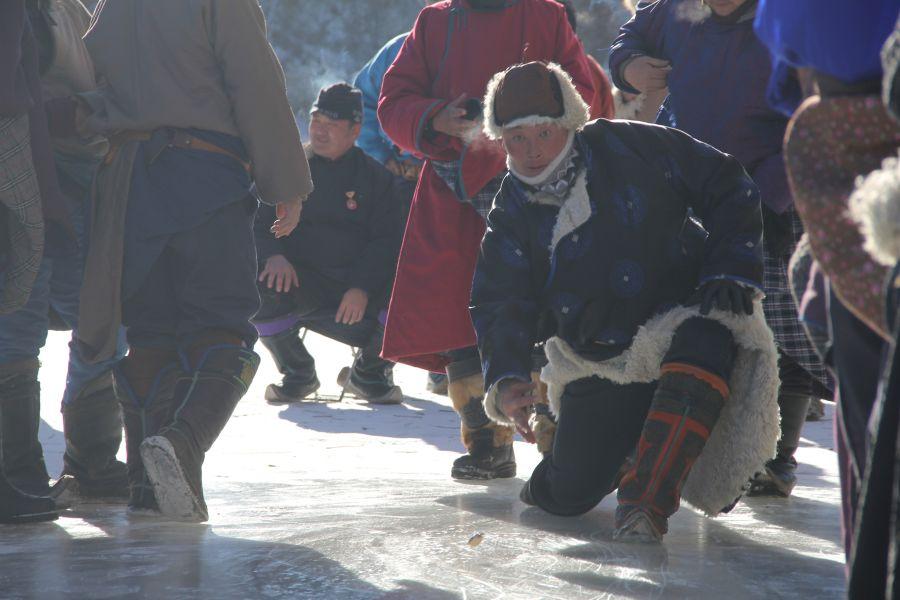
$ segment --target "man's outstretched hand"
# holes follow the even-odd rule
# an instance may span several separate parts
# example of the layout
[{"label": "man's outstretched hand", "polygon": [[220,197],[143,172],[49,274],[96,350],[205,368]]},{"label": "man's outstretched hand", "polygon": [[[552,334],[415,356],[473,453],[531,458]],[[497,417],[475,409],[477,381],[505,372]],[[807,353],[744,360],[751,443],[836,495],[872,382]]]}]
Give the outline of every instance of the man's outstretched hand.
[{"label": "man's outstretched hand", "polygon": [[533,406],[537,400],[537,385],[532,381],[527,382],[516,380],[509,379],[499,382],[497,396],[501,411],[515,423],[516,429],[525,440],[530,443],[536,443],[536,437],[529,423],[530,412],[529,407]]},{"label": "man's outstretched hand", "polygon": [[300,198],[296,198],[288,202],[284,202],[276,204],[276,220],[270,229],[277,239],[290,235],[297,226],[299,222],[302,208],[302,202]]}]

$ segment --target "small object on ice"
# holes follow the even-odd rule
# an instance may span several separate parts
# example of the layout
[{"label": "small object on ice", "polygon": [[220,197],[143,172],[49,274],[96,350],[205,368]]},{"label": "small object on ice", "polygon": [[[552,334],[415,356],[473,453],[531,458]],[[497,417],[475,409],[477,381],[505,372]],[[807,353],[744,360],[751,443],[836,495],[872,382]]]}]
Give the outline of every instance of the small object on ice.
[{"label": "small object on ice", "polygon": [[477,532],[471,536],[467,542],[470,547],[476,547],[481,544],[484,539],[484,532]]}]

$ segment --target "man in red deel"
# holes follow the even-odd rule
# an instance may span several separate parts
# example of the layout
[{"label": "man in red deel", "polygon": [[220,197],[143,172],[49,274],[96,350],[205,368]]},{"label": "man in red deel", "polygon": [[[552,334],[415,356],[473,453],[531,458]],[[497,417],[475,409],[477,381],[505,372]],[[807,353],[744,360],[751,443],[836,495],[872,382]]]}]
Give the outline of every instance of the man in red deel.
[{"label": "man in red deel", "polygon": [[[589,103],[595,94],[585,52],[567,20],[564,6],[551,0],[445,0],[424,8],[395,60],[384,76],[377,113],[383,130],[398,146],[425,159],[411,208],[387,318],[383,358],[435,371],[447,370],[451,402],[461,418],[461,437],[468,453],[455,461],[450,474],[457,479],[489,479],[514,476],[516,468],[512,445],[514,429],[491,422],[483,410],[483,381],[474,330],[468,311],[474,267],[485,228],[485,219],[506,170],[505,154],[499,144],[489,141],[481,131],[481,101],[490,77],[512,65],[529,61],[550,61],[560,64],[571,76],[579,93]],[[540,450],[549,450],[552,434],[537,438]]]}]

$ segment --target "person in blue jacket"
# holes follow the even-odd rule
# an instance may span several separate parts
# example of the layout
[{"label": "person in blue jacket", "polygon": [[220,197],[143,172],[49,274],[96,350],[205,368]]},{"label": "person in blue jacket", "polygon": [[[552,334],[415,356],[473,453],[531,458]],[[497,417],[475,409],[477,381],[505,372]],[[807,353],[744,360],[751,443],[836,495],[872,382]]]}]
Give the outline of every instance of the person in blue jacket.
[{"label": "person in blue jacket", "polygon": [[503,142],[509,169],[490,213],[475,272],[470,309],[477,336],[485,380],[485,412],[497,422],[515,426],[527,441],[535,441],[527,417],[538,391],[530,376],[533,345],[544,342],[548,364],[540,374],[559,422],[551,453],[538,465],[519,497],[525,502],[562,516],[585,513],[617,487],[616,539],[660,540],[682,497],[712,515],[732,505],[758,464],[773,452],[778,429],[776,349],[758,306],[762,276],[761,225],[758,189],[737,161],[677,130],[627,121],[588,120],[587,107],[559,65],[534,62],[510,67],[490,82],[485,100],[485,134]]},{"label": "person in blue jacket", "polygon": [[[752,29],[758,0],[664,0],[639,7],[633,18],[622,26],[610,52],[610,68],[615,85],[628,92],[648,92],[668,86],[669,91],[656,122],[677,128],[737,158],[759,187],[765,225],[764,248],[764,312],[780,349],[782,436],[776,457],[761,465],[750,494],[789,496],[796,482],[796,451],[810,402],[814,394],[828,395],[829,383],[824,368],[804,333],[788,283],[787,265],[804,228],[794,209],[781,150],[788,118],[768,105],[765,95],[772,67],[769,54]],[[785,76],[796,83],[796,75],[789,71]]]},{"label": "person in blue jacket", "polygon": [[[387,135],[379,124],[376,111],[384,74],[399,52],[409,33],[405,32],[389,40],[369,61],[359,72],[353,82],[353,86],[361,91],[363,96],[364,113],[361,131],[356,143],[364,152],[384,165],[397,179],[395,184],[398,196],[405,199],[404,214],[408,215],[409,210],[422,161],[413,155],[400,149]],[[427,387],[428,391],[444,395],[448,392],[446,375],[439,373],[429,373]]]}]

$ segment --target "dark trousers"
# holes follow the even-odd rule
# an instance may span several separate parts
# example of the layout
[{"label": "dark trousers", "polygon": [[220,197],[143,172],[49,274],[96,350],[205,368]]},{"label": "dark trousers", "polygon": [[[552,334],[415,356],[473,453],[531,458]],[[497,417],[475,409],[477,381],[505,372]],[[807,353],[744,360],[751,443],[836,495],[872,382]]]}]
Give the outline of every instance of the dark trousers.
[{"label": "dark trousers", "polygon": [[539,505],[549,511],[558,514],[579,514],[587,511],[601,501],[612,489],[618,473],[626,459],[634,450],[640,436],[656,387],[656,383],[621,385],[596,377],[592,377],[571,382],[563,392],[552,454],[537,467],[532,477],[534,481],[532,490]]},{"label": "dark trousers", "polygon": [[123,322],[127,327],[127,338],[130,345],[137,347],[168,347],[185,346],[196,336],[205,330],[224,330],[241,338],[248,347],[252,347],[258,336],[250,320],[259,308],[260,302],[256,286],[257,261],[252,227],[254,215],[247,202],[239,201],[225,206],[212,214],[206,222],[192,229],[172,235],[138,290],[123,301]]},{"label": "dark trousers", "polygon": [[[359,354],[354,362],[352,375],[355,382],[370,383],[381,383],[389,374],[393,364],[379,357],[385,329],[379,318],[386,305],[384,298],[369,298],[363,320],[350,326],[333,321],[348,286],[343,283],[311,270],[295,265],[300,285],[286,293],[269,289],[263,281],[258,283],[262,306],[254,319],[261,336],[265,337],[277,335],[294,328],[305,327],[327,337],[360,348]],[[295,379],[307,381],[315,372],[314,362],[307,367],[310,372],[293,374]],[[296,342],[302,346],[303,342],[298,338]]]},{"label": "dark trousers", "polygon": [[[621,385],[595,376],[570,382],[563,391],[552,454],[541,462],[532,475],[531,492],[538,505],[551,513],[565,515],[581,514],[594,507],[607,494],[612,491],[621,467],[638,444],[657,386],[656,382]],[[694,366],[727,380],[730,374],[734,356],[733,339],[729,330],[719,323],[703,318],[693,318],[684,322],[676,332],[663,363],[680,363]]]}]

